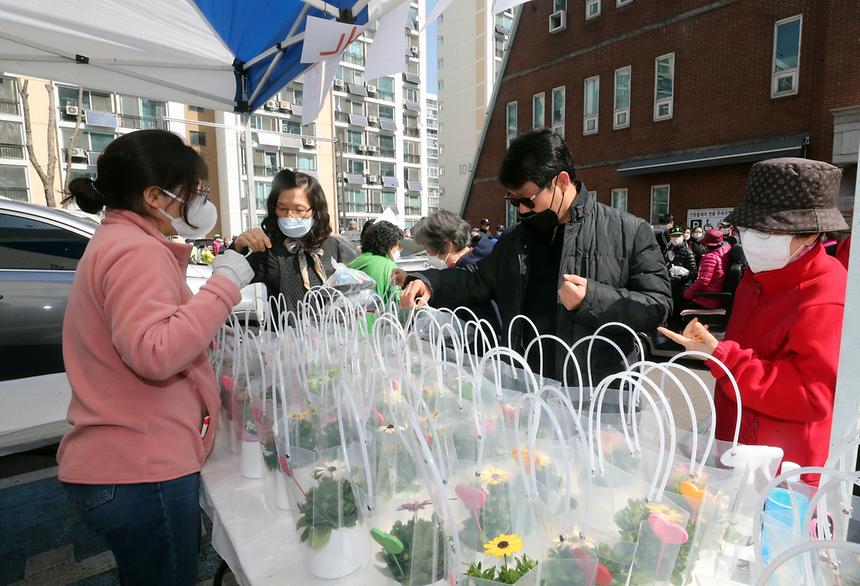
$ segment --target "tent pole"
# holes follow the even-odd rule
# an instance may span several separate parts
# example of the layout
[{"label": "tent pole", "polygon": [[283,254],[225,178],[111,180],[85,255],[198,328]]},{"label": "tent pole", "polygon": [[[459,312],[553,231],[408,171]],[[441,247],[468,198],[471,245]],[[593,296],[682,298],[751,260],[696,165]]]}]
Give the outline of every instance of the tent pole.
[{"label": "tent pole", "polygon": [[248,229],[257,227],[256,208],[256,199],[254,175],[253,152],[251,121],[252,113],[242,113],[242,122],[244,126],[245,146],[245,156],[247,183],[248,199]]}]

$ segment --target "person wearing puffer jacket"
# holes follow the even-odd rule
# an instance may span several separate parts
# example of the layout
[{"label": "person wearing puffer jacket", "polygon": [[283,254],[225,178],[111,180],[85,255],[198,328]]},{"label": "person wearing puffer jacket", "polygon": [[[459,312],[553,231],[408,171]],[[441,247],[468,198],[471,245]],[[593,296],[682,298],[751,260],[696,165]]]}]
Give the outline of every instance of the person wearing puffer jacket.
[{"label": "person wearing puffer jacket", "polygon": [[723,291],[725,280],[730,264],[730,257],[731,247],[724,243],[723,233],[715,228],[707,231],[701,242],[709,251],[703,256],[696,280],[683,292],[684,299],[698,306],[709,309],[716,309],[722,307],[723,301],[718,298],[696,295],[700,293],[717,293]]}]

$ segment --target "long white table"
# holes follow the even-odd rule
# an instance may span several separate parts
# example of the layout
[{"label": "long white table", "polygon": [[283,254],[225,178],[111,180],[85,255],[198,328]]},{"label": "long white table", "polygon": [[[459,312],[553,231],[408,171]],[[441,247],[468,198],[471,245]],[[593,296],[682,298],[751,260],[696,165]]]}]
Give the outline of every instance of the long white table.
[{"label": "long white table", "polygon": [[214,449],[201,473],[201,506],[212,520],[212,544],[242,586],[299,585],[325,584],[335,586],[365,586],[396,583],[385,579],[372,565],[370,559],[364,568],[341,580],[322,580],[312,577],[305,559],[309,551],[308,547],[300,542],[291,513],[280,509],[271,510],[265,502],[261,480],[244,479],[240,476],[238,455],[232,453],[226,444],[226,432],[222,431]]}]

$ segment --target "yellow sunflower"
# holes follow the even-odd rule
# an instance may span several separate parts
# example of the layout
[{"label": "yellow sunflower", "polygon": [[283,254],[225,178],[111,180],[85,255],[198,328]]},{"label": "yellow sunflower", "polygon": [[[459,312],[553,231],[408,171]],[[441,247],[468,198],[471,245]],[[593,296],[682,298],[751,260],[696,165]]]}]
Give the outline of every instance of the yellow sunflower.
[{"label": "yellow sunflower", "polygon": [[489,485],[498,485],[507,482],[510,477],[510,473],[506,470],[501,468],[491,466],[483,470],[479,473],[479,477],[482,483]]},{"label": "yellow sunflower", "polygon": [[665,504],[651,504],[649,507],[650,512],[658,515],[671,522],[680,523],[684,521],[684,515],[676,509]]},{"label": "yellow sunflower", "polygon": [[521,550],[524,544],[522,538],[516,534],[502,534],[484,545],[484,553],[499,558],[515,554]]}]

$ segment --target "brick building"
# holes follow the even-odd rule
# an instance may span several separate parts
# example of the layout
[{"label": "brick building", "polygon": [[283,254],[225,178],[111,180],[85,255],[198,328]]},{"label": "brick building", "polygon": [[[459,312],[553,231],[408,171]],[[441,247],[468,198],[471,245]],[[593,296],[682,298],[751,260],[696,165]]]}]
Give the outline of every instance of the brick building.
[{"label": "brick building", "polygon": [[860,122],[860,4],[854,0],[562,0],[534,0],[522,6],[501,83],[496,93],[479,151],[463,215],[474,225],[483,216],[494,222],[512,219],[496,177],[507,145],[517,134],[547,126],[564,135],[577,163],[578,175],[603,203],[618,206],[653,222],[668,209],[677,221],[686,223],[688,210],[732,207],[740,200],[751,163],[776,156],[800,156],[832,162],[844,168],[842,205],[846,214],[853,206]]}]

